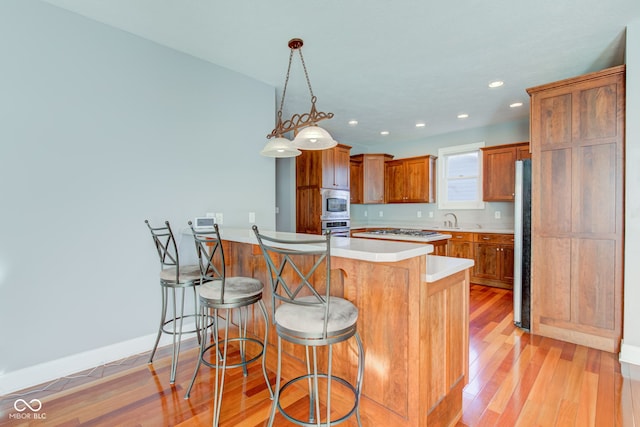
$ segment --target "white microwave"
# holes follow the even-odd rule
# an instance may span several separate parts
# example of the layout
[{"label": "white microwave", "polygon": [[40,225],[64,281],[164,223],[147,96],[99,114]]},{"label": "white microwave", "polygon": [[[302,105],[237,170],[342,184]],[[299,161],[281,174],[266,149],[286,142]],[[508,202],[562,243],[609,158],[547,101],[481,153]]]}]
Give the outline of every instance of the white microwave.
[{"label": "white microwave", "polygon": [[194,230],[199,231],[214,231],[215,217],[195,217],[193,222],[193,226]]},{"label": "white microwave", "polygon": [[321,189],[322,205],[322,213],[321,220],[340,219],[350,219],[350,191],[329,189]]}]

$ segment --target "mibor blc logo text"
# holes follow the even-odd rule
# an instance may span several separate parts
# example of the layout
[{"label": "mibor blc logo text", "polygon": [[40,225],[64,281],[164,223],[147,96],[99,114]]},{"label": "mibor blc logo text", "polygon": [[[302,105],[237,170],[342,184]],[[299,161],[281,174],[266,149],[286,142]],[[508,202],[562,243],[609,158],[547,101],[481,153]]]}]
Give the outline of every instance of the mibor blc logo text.
[{"label": "mibor blc logo text", "polygon": [[13,406],[16,412],[9,413],[9,419],[22,420],[28,419],[39,420],[46,420],[46,413],[41,412],[43,406],[41,401],[38,399],[32,399],[28,401],[24,399],[17,399]]}]

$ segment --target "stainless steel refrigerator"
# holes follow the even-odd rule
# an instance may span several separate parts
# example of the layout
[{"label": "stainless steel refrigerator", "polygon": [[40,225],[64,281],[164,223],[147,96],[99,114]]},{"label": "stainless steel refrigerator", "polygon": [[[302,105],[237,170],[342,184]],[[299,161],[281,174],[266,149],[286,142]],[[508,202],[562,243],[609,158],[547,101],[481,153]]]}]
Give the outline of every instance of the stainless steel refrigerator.
[{"label": "stainless steel refrigerator", "polygon": [[528,330],[530,329],[531,285],[531,159],[516,161],[516,183],[514,205],[514,287],[513,291],[514,307],[514,324],[519,327]]}]

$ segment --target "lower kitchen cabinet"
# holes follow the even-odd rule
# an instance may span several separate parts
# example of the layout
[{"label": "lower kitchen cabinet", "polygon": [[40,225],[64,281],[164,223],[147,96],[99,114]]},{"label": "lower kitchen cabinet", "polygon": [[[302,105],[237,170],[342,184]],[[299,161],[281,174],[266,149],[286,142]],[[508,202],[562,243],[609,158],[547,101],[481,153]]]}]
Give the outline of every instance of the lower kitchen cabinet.
[{"label": "lower kitchen cabinet", "polygon": [[514,248],[513,244],[502,244],[494,243],[474,242],[475,263],[473,275],[473,281],[477,283],[504,288],[513,289],[514,253]]},{"label": "lower kitchen cabinet", "polygon": [[461,258],[474,259],[473,248],[473,233],[463,232],[451,232],[452,237],[449,239],[447,249],[447,256]]},{"label": "lower kitchen cabinet", "polygon": [[471,282],[475,283],[508,289],[513,289],[514,255],[514,234],[455,232],[451,232],[452,238],[448,241],[447,256],[473,259],[475,263],[472,273]]}]

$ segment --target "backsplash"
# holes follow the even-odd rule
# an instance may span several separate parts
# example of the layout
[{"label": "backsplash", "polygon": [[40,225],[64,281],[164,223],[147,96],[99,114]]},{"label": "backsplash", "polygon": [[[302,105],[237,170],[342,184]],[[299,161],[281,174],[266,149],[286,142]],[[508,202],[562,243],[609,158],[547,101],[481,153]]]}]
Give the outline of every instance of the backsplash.
[{"label": "backsplash", "polygon": [[450,215],[445,218],[445,214],[449,212],[455,214],[458,220],[458,226],[464,228],[499,229],[512,229],[514,225],[514,204],[509,202],[485,203],[485,209],[465,210],[441,210],[437,208],[437,204],[373,204],[369,205],[351,204],[351,228],[366,227],[398,227],[427,228],[435,226],[443,226],[445,220],[454,220]]}]

